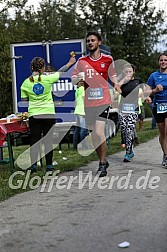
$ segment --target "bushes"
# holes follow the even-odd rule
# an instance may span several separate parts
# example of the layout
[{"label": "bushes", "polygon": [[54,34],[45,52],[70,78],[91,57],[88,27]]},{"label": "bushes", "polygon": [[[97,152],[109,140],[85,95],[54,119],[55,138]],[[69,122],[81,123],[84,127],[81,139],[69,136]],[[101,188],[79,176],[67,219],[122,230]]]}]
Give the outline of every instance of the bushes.
[{"label": "bushes", "polygon": [[146,118],[151,117],[152,117],[152,111],[150,107],[150,105],[145,102],[143,103],[145,111],[145,116]]}]

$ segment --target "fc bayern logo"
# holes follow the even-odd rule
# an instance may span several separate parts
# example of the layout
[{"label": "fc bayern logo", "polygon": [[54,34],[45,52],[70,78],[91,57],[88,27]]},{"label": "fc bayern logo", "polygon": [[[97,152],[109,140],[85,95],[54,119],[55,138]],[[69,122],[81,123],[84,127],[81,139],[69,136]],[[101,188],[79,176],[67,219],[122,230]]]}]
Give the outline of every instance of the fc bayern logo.
[{"label": "fc bayern logo", "polygon": [[101,68],[105,68],[105,64],[103,63],[101,63]]}]

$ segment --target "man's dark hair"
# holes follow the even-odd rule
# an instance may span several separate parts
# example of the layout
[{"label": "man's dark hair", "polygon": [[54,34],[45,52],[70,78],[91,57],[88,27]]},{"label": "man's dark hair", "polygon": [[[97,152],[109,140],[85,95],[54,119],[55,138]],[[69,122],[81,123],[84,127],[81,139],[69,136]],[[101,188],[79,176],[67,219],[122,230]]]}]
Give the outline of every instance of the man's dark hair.
[{"label": "man's dark hair", "polygon": [[92,35],[97,37],[99,41],[103,40],[101,39],[101,35],[97,32],[91,31],[87,33],[86,38],[86,39],[90,36]]}]

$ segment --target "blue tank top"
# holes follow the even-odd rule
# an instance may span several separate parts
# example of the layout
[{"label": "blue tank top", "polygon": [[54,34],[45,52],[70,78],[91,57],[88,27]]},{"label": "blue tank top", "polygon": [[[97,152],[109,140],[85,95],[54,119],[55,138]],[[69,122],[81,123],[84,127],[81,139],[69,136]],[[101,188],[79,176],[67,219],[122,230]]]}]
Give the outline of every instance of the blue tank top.
[{"label": "blue tank top", "polygon": [[158,104],[161,103],[167,103],[167,73],[162,73],[159,71],[156,72],[152,73],[149,77],[147,81],[147,84],[152,87],[152,89],[156,88],[157,85],[160,84],[163,86],[163,90],[159,92],[154,95],[154,101],[153,99],[154,105],[158,103]]}]

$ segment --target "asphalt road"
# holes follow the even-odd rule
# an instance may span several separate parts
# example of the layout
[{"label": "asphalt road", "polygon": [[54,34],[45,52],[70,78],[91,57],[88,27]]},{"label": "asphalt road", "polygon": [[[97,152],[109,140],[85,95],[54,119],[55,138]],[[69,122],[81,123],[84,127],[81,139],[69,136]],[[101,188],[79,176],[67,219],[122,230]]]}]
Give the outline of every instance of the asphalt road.
[{"label": "asphalt road", "polygon": [[[124,152],[118,153],[109,157],[110,166],[108,170],[108,177],[96,181],[97,162],[93,162],[86,166],[71,172],[62,174],[55,180],[52,189],[48,179],[45,189],[40,187],[35,190],[18,195],[11,198],[0,204],[0,252],[81,252],[115,252],[119,251],[136,252],[167,252],[167,189],[166,191],[167,170],[161,167],[162,154],[157,138],[146,143],[141,144],[135,148],[135,156],[131,163],[122,163]],[[117,245],[125,241],[130,242],[129,248],[119,248]],[[77,177],[72,181],[73,176]],[[91,176],[94,184],[91,183]],[[47,192],[50,188],[51,192]]]}]

